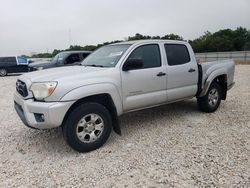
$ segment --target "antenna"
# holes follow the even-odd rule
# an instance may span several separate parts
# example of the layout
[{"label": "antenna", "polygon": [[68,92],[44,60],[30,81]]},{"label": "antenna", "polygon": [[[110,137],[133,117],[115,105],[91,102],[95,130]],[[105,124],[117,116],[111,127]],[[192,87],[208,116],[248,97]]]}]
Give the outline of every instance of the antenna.
[{"label": "antenna", "polygon": [[68,33],[69,41],[69,47],[70,47],[72,43],[71,34],[71,30],[70,28]]}]

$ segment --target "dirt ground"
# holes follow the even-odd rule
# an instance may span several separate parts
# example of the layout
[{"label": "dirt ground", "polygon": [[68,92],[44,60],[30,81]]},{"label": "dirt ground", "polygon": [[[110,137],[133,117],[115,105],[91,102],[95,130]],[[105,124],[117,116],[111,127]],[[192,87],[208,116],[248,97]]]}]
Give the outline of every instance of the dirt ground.
[{"label": "dirt ground", "polygon": [[197,108],[195,99],[181,102],[121,116],[122,137],[112,133],[111,137],[103,147],[90,153],[79,153],[73,150],[64,142],[60,128],[43,131],[30,129],[24,126],[15,112],[13,106],[13,94],[15,90],[15,83],[17,76],[11,76],[0,78],[0,124],[1,128],[0,135],[0,187],[132,187],[250,187],[250,65],[236,65],[235,84],[233,89],[229,91],[227,100],[223,101],[219,109],[214,113],[209,114],[200,112]]}]

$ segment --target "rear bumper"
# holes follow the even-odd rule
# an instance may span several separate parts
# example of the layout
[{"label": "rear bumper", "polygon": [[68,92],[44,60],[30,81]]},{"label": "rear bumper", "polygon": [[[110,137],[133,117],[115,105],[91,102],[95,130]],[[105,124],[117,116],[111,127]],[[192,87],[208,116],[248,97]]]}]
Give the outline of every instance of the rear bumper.
[{"label": "rear bumper", "polygon": [[[40,129],[46,129],[50,128],[59,127],[62,123],[65,116],[67,112],[70,107],[74,102],[75,101],[65,102],[37,102],[32,99],[30,99],[24,100],[19,94],[15,93],[14,98],[14,106],[17,113],[24,124],[29,127]],[[40,120],[36,118],[35,114],[42,114],[43,116],[43,121]]]}]

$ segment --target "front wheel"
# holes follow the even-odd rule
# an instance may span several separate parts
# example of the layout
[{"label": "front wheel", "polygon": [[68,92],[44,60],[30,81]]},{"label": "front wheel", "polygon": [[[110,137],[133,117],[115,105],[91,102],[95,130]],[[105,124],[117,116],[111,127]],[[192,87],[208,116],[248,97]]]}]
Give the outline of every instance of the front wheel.
[{"label": "front wheel", "polygon": [[216,111],[220,104],[222,96],[222,91],[220,85],[214,82],[210,85],[210,86],[208,91],[206,95],[197,99],[198,106],[201,111],[208,112],[212,112]]},{"label": "front wheel", "polygon": [[102,146],[106,142],[110,135],[112,128],[112,120],[109,112],[106,107],[98,103],[83,103],[73,109],[66,120],[63,125],[63,134],[65,139],[70,146],[74,149],[80,152],[88,152],[96,149]]},{"label": "front wheel", "polygon": [[0,68],[0,76],[3,77],[7,75],[7,70],[2,68]]}]

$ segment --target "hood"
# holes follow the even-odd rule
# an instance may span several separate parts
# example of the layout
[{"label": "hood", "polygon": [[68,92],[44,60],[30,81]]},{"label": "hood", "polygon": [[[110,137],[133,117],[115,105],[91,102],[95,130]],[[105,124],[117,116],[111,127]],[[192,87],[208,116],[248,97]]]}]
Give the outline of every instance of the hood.
[{"label": "hood", "polygon": [[57,85],[56,89],[50,97],[46,98],[46,101],[57,101],[61,99],[65,94],[77,88],[92,84],[111,83],[114,85],[118,86],[120,81],[120,74],[119,69],[115,68],[109,68],[78,66],[68,66],[66,67],[61,67],[26,73],[20,76],[19,79],[25,82],[28,88],[29,88],[32,83],[37,82],[43,82],[56,81]]},{"label": "hood", "polygon": [[28,79],[32,82],[38,82],[55,81],[64,83],[67,82],[76,82],[80,80],[94,78],[102,76],[108,76],[112,70],[115,68],[104,68],[96,67],[76,66],[68,66],[66,67],[62,67],[49,69],[38,71],[23,74],[20,78],[22,79],[22,77],[26,79]]},{"label": "hood", "polygon": [[48,66],[52,64],[54,64],[50,61],[39,61],[37,62],[36,62],[29,64],[29,67],[43,67]]}]

